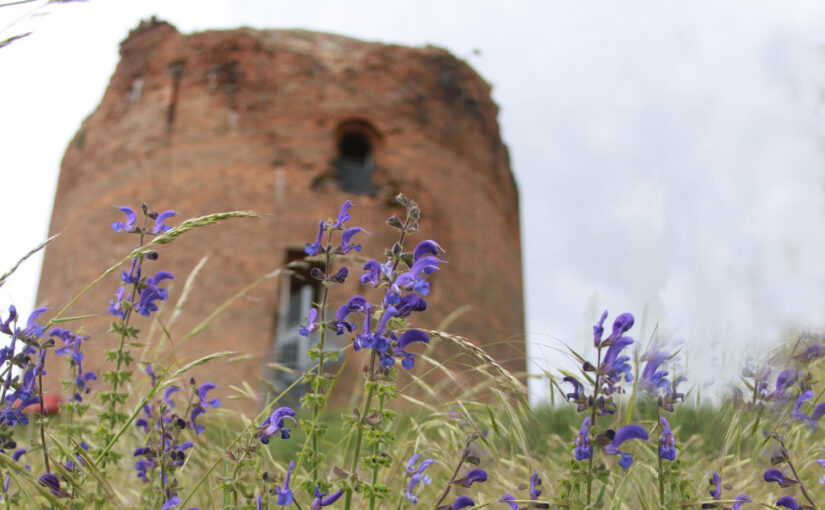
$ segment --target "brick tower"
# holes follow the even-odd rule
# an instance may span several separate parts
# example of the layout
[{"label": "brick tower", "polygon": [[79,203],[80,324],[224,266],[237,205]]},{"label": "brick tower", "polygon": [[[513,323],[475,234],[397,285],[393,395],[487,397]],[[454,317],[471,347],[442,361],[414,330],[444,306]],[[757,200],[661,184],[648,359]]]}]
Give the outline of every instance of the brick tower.
[{"label": "brick tower", "polygon": [[[97,109],[85,120],[64,155],[49,232],[64,234],[46,249],[37,303],[58,308],[133,248],[136,237],[112,232],[107,225],[123,218],[113,205],[175,209],[185,218],[229,210],[252,210],[263,214],[259,219],[234,220],[192,232],[165,249],[146,271],[169,270],[177,276],[158,322],[136,318],[143,337],[167,352],[177,345],[173,360],[181,364],[215,351],[236,350],[240,356],[199,367],[198,380],[215,382],[226,396],[229,384],[260,388],[262,378],[278,386],[288,382],[288,374],[270,369],[272,361],[301,369],[303,345],[293,332],[318,290],[299,274],[270,280],[227,308],[216,322],[183,345],[182,337],[242,287],[303,254],[304,244],[315,237],[318,219],[334,216],[343,200],[353,200],[352,223],[369,231],[362,255],[378,258],[396,237],[383,221],[400,212],[392,199],[399,191],[418,201],[423,213],[419,240],[436,239],[446,250],[447,265],[433,277],[428,311],[415,318],[415,327],[435,327],[452,315],[449,331],[470,338],[515,374],[526,371],[517,190],[497,122],[497,108],[490,97],[490,87],[465,63],[438,47],[415,48],[363,42],[341,36],[297,30],[230,30],[181,35],[171,24],[154,20],[142,22],[121,45],[121,60]],[[100,367],[103,350],[116,347],[116,338],[106,332],[112,317],[104,312],[118,284],[118,270],[73,305],[69,315],[96,314],[83,324],[94,340],[87,347],[86,368]],[[169,320],[186,278],[204,255],[209,255],[177,319]],[[350,294],[369,292],[358,286],[359,265],[352,263],[349,285],[331,294],[331,305],[338,306]],[[352,362],[343,374],[357,383],[362,363]],[[433,350],[433,358],[447,357]]]}]

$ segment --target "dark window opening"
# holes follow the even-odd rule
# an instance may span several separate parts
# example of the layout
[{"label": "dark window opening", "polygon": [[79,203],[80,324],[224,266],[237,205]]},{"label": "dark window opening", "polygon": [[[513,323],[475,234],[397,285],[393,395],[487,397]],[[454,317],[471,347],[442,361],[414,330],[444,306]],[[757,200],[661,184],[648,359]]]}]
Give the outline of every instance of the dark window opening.
[{"label": "dark window opening", "polygon": [[372,146],[367,136],[359,131],[346,131],[339,141],[339,156],[337,160],[337,166],[339,170],[339,181],[342,189],[347,192],[355,194],[369,194],[372,190],[372,177],[373,169]]},{"label": "dark window opening", "polygon": [[[313,266],[322,269],[321,263],[309,263],[302,260],[305,255],[303,250],[288,250],[287,257],[290,274],[282,276],[274,339],[268,358],[264,361],[263,382],[264,403],[289,388],[302,374],[314,366],[307,353],[308,348],[319,341],[319,332],[315,331],[308,338],[299,334],[300,328],[306,324],[306,318],[310,309],[318,306],[322,290],[321,282],[310,275]],[[294,386],[282,399],[287,406],[299,405],[300,397],[307,391],[304,384]],[[336,336],[327,334],[326,350],[339,348]],[[324,364],[332,367],[333,363],[328,362]]]}]

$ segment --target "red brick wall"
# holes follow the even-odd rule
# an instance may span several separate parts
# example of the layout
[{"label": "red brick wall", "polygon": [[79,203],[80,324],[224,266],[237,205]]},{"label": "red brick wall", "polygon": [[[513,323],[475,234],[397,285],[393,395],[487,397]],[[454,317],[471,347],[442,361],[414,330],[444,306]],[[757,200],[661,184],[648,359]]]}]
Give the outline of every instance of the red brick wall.
[{"label": "red brick wall", "polygon": [[[464,62],[437,47],[415,48],[362,42],[340,36],[302,31],[240,29],[183,35],[166,22],[144,22],[121,44],[121,60],[97,110],[86,119],[65,153],[49,231],[64,235],[46,249],[38,303],[58,307],[131,249],[137,237],[113,232],[107,226],[121,215],[113,205],[139,206],[142,200],[157,209],[176,209],[185,217],[239,209],[261,212],[260,219],[236,220],[190,233],[163,250],[159,261],[148,263],[145,275],[164,268],[177,276],[169,303],[177,301],[187,275],[205,253],[210,256],[178,321],[169,328],[171,339],[156,333],[153,343],[172,346],[199,321],[246,284],[282,265],[288,249],[301,248],[315,237],[318,219],[334,216],[343,200],[353,200],[352,223],[373,233],[363,239],[366,256],[379,257],[395,236],[383,223],[394,212],[392,197],[399,191],[418,201],[423,212],[419,239],[436,239],[446,250],[447,265],[433,279],[429,311],[414,318],[416,326],[435,327],[456,308],[471,305],[448,329],[485,347],[512,372],[525,370],[521,262],[517,189],[510,170],[507,149],[501,140],[489,86]],[[229,308],[218,322],[180,348],[175,357],[181,364],[214,351],[231,349],[250,355],[240,362],[215,362],[195,375],[224,387],[245,380],[257,389],[263,356],[272,348],[279,285],[272,280]],[[335,179],[338,129],[343,122],[365,121],[375,129],[376,192],[371,196],[352,196],[341,191]],[[105,332],[111,319],[104,311],[118,284],[118,273],[111,275],[74,305],[69,314],[99,314],[85,323],[94,340],[87,347],[87,367],[99,369],[103,350],[116,347],[117,338]],[[358,288],[359,267],[352,267],[350,283],[330,296],[335,307]],[[348,376],[356,377],[363,363],[350,362]],[[148,334],[151,324],[140,316],[136,322]],[[142,82],[139,97],[133,92],[137,82]],[[170,305],[160,320],[169,321]]]}]

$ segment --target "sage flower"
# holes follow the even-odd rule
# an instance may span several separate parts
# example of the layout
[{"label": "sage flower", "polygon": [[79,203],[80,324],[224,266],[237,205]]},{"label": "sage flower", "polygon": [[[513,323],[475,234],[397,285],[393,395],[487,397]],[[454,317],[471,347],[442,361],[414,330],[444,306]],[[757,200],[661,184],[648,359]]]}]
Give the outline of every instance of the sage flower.
[{"label": "sage flower", "polygon": [[776,468],[772,468],[764,471],[763,477],[766,482],[774,482],[778,483],[780,487],[787,487],[796,484],[797,482],[795,479],[787,478],[783,472]]},{"label": "sage flower", "polygon": [[461,496],[456,499],[451,507],[451,510],[461,510],[468,507],[475,506],[475,502],[470,498],[466,496]]},{"label": "sage flower", "polygon": [[667,421],[664,417],[660,417],[660,423],[662,427],[662,431],[660,443],[658,448],[659,458],[667,460],[674,461],[677,453],[675,446],[675,439]]},{"label": "sage flower", "polygon": [[420,465],[416,468],[415,463],[419,460],[420,454],[414,454],[409,460],[407,464],[406,473],[411,476],[407,489],[404,496],[415,505],[418,501],[418,497],[413,492],[413,490],[417,484],[427,485],[431,483],[431,480],[429,476],[422,474],[426,469],[435,462],[433,459],[427,459],[422,461]]},{"label": "sage flower", "polygon": [[294,467],[294,461],[290,461],[285,478],[283,486],[280,488],[276,489],[277,497],[277,504],[283,506],[290,505],[295,497],[289,487],[290,482],[290,478]]},{"label": "sage flower", "polygon": [[647,431],[642,427],[638,425],[626,425],[617,430],[611,442],[605,446],[605,453],[609,455],[620,455],[619,465],[627,469],[633,464],[633,459],[631,455],[617,449],[625,442],[632,439],[638,439],[646,441],[649,437]]},{"label": "sage flower", "polygon": [[135,224],[137,216],[134,210],[126,206],[119,206],[118,209],[126,215],[126,222],[124,223],[116,221],[112,223],[111,227],[114,231],[119,232],[124,232],[129,233],[135,231]]},{"label": "sage flower", "polygon": [[575,443],[575,447],[574,451],[576,460],[580,461],[588,459],[592,456],[592,447],[589,436],[589,430],[591,418],[590,417],[586,417],[583,422]]},{"label": "sage flower", "polygon": [[320,485],[315,490],[315,497],[310,507],[314,510],[318,510],[325,506],[329,506],[336,502],[341,496],[343,493],[343,489],[340,489],[331,495],[327,496],[328,492],[320,492]]},{"label": "sage flower", "polygon": [[290,407],[281,407],[273,412],[258,428],[257,436],[263,444],[268,444],[270,437],[279,433],[282,439],[289,439],[290,435],[290,429],[285,428],[285,419],[289,419],[297,423],[294,417],[296,413]]},{"label": "sage flower", "polygon": [[786,508],[790,510],[799,510],[799,506],[797,502],[793,497],[789,496],[785,496],[776,501],[776,506],[780,506]]}]

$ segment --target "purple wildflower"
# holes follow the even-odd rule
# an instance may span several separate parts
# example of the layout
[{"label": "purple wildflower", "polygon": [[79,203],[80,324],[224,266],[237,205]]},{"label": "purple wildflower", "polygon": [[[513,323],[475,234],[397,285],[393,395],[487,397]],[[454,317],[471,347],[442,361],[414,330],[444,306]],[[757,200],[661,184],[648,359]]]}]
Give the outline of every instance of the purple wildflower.
[{"label": "purple wildflower", "polygon": [[730,510],[739,510],[741,506],[748,502],[752,502],[752,498],[747,494],[742,494],[736,495],[735,502]]},{"label": "purple wildflower", "polygon": [[164,224],[165,220],[179,214],[175,211],[171,210],[166,210],[158,215],[155,221],[155,225],[151,232],[152,234],[156,234],[165,233],[172,228]]},{"label": "purple wildflower", "polygon": [[776,501],[776,506],[780,506],[786,508],[790,510],[799,510],[799,506],[797,502],[793,497],[789,496],[785,496]]},{"label": "purple wildflower", "polygon": [[374,286],[378,285],[380,278],[380,263],[376,260],[372,259],[367,262],[363,267],[364,272],[360,278],[361,283],[365,285],[368,284]]},{"label": "purple wildflower", "polygon": [[434,463],[434,459],[425,459],[416,469],[415,464],[419,460],[420,454],[414,454],[409,460],[406,469],[407,474],[411,476],[407,489],[404,496],[413,504],[418,503],[418,498],[413,492],[413,490],[417,484],[427,485],[431,483],[431,478],[423,473],[428,467]]},{"label": "purple wildflower", "polygon": [[311,308],[307,315],[307,326],[301,326],[299,330],[299,334],[305,337],[309,337],[312,332],[319,328],[315,323],[318,312],[316,308]]},{"label": "purple wildflower", "polygon": [[463,487],[469,487],[475,482],[482,483],[486,481],[488,476],[486,471],[480,468],[476,468],[469,471],[467,475],[460,479],[454,481],[454,483]]},{"label": "purple wildflower", "polygon": [[575,443],[575,447],[574,451],[576,460],[580,461],[591,458],[593,449],[590,442],[589,431],[591,417],[586,417],[583,422]]},{"label": "purple wildflower", "polygon": [[353,250],[357,252],[361,252],[361,245],[351,244],[351,240],[354,235],[360,232],[367,232],[362,229],[358,227],[353,227],[345,230],[341,237],[341,245],[337,251],[341,254],[345,254]]},{"label": "purple wildflower", "polygon": [[119,206],[118,209],[126,215],[126,222],[124,223],[116,221],[112,223],[111,227],[114,231],[119,232],[124,232],[129,233],[135,231],[135,224],[137,216],[134,210],[126,206]]},{"label": "purple wildflower", "polygon": [[306,243],[305,252],[307,255],[312,256],[320,254],[322,251],[321,243],[324,230],[325,230],[325,225],[323,219],[319,223],[319,230],[317,238],[314,243]]},{"label": "purple wildflower", "polygon": [[634,324],[634,318],[632,314],[628,313],[623,313],[615,319],[612,329],[612,333],[608,341],[611,344],[619,340]]},{"label": "purple wildflower", "polygon": [[660,417],[660,422],[662,429],[661,438],[658,449],[659,457],[666,460],[674,461],[676,457],[677,451],[675,447],[675,439],[667,421],[664,417]]},{"label": "purple wildflower", "polygon": [[530,500],[537,500],[540,495],[541,495],[542,491],[538,488],[542,482],[538,472],[534,472],[531,476],[530,481]]},{"label": "purple wildflower", "polygon": [[450,506],[451,510],[461,510],[468,507],[474,506],[475,502],[470,498],[466,496],[461,496],[456,499],[451,507]]},{"label": "purple wildflower", "polygon": [[516,502],[516,498],[510,494],[505,494],[500,497],[499,502],[505,503],[509,506],[511,510],[519,510]]},{"label": "purple wildflower", "polygon": [[60,498],[69,496],[69,494],[60,487],[60,482],[57,476],[51,473],[46,473],[39,478],[39,484],[46,488],[56,497]]},{"label": "purple wildflower", "polygon": [[338,229],[344,229],[344,223],[350,220],[351,218],[348,212],[348,210],[354,205],[350,200],[346,200],[343,204],[335,221],[333,224],[333,228]]},{"label": "purple wildflower", "polygon": [[633,459],[631,455],[620,451],[618,448],[625,442],[632,439],[638,439],[646,441],[649,437],[647,431],[642,427],[638,425],[626,425],[617,430],[611,442],[605,446],[605,453],[609,455],[620,455],[619,465],[627,469],[633,464]]},{"label": "purple wildflower", "polygon": [[257,436],[263,444],[267,444],[273,434],[280,434],[282,439],[288,439],[290,436],[290,429],[285,428],[285,419],[289,419],[297,423],[294,417],[296,414],[290,407],[281,407],[273,412],[258,428]]},{"label": "purple wildflower", "polygon": [[787,487],[795,484],[798,482],[796,480],[786,477],[784,473],[778,469],[774,468],[770,468],[764,472],[763,477],[766,482],[774,482],[778,483],[780,487]]},{"label": "purple wildflower", "polygon": [[141,292],[136,309],[140,315],[149,316],[151,312],[158,311],[158,307],[155,302],[159,300],[166,301],[168,297],[168,290],[158,286],[163,280],[170,279],[174,279],[173,275],[166,271],[160,271],[153,276],[146,279],[146,286]]},{"label": "purple wildflower", "polygon": [[332,505],[334,503],[340,498],[343,493],[343,489],[340,489],[331,495],[327,496],[328,492],[320,492],[320,485],[315,490],[315,497],[310,507],[314,510],[319,510],[323,507]]},{"label": "purple wildflower", "polygon": [[715,500],[721,500],[721,480],[719,475],[717,472],[713,472],[709,482],[711,486],[709,493]]},{"label": "purple wildflower", "polygon": [[639,383],[642,389],[650,393],[658,393],[661,391],[668,395],[670,388],[670,383],[666,378],[668,371],[664,370],[658,370],[658,367],[670,357],[666,352],[657,352],[650,355],[640,378]]},{"label": "purple wildflower", "polygon": [[291,475],[294,467],[294,462],[290,461],[285,478],[283,486],[280,488],[276,489],[277,497],[277,504],[279,505],[286,506],[291,504],[294,498],[294,495],[289,487]]},{"label": "purple wildflower", "polygon": [[394,349],[394,356],[403,357],[401,364],[405,369],[410,370],[414,367],[415,359],[415,354],[409,353],[405,350],[408,345],[413,342],[428,343],[430,340],[428,335],[422,331],[418,330],[408,330],[402,333]]}]

